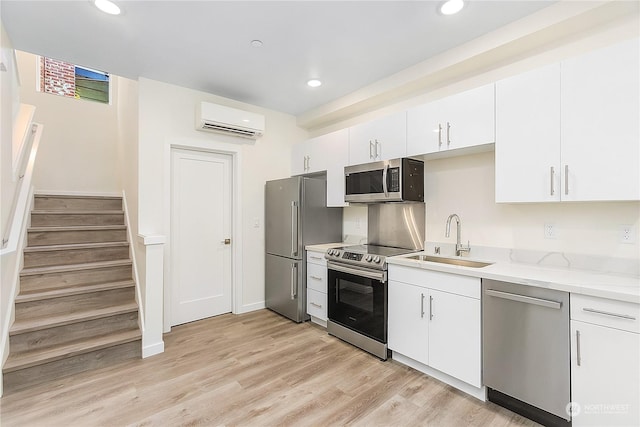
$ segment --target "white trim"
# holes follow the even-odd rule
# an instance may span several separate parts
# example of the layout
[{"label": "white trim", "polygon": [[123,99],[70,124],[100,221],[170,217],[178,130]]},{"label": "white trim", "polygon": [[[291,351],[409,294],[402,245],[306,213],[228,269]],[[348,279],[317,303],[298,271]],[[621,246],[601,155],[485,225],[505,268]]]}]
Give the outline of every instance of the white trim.
[{"label": "white trim", "polygon": [[167,239],[166,240],[166,236],[158,235],[146,235],[138,234],[138,238],[139,242],[146,246],[153,245],[165,244]]},{"label": "white trim", "polygon": [[164,249],[164,281],[163,328],[164,332],[171,332],[171,260],[170,256],[171,244],[171,181],[172,177],[171,164],[171,153],[174,148],[231,155],[232,159],[232,239],[233,243],[232,248],[232,313],[236,314],[249,311],[242,306],[243,284],[243,275],[242,240],[243,218],[241,194],[242,147],[233,144],[214,141],[210,139],[177,138],[165,139],[164,152],[164,188],[163,192],[164,200],[164,229],[167,240]]},{"label": "white trim", "polygon": [[458,379],[419,362],[394,351],[392,357],[393,360],[410,367],[429,376],[449,385],[470,395],[484,402],[486,401],[486,387],[484,386],[478,388]]},{"label": "white trim", "polygon": [[164,352],[164,343],[165,342],[161,341],[160,342],[145,346],[142,349],[142,358],[145,358],[153,356]]},{"label": "white trim", "polygon": [[250,304],[246,304],[239,307],[239,309],[234,311],[234,314],[241,314],[250,312],[255,311],[266,308],[265,303],[263,300],[262,302],[258,302]]},{"label": "white trim", "polygon": [[143,335],[145,331],[144,312],[144,307],[140,285],[139,275],[138,271],[133,238],[130,225],[130,221],[125,190],[122,190],[122,199],[126,230],[127,228],[127,236],[129,244],[129,251],[132,262],[135,285],[136,299],[137,300],[139,313],[138,318],[140,329]]}]

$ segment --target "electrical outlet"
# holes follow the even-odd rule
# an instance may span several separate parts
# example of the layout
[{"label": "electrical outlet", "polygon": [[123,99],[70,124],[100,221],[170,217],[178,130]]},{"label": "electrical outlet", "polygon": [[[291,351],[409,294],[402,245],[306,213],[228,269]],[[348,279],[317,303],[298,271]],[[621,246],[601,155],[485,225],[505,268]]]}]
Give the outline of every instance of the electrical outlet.
[{"label": "electrical outlet", "polygon": [[619,241],[620,243],[631,244],[635,243],[635,237],[633,227],[632,225],[620,225],[619,228]]},{"label": "electrical outlet", "polygon": [[556,239],[557,237],[557,232],[555,224],[551,223],[545,223],[544,226],[544,237],[547,239]]}]

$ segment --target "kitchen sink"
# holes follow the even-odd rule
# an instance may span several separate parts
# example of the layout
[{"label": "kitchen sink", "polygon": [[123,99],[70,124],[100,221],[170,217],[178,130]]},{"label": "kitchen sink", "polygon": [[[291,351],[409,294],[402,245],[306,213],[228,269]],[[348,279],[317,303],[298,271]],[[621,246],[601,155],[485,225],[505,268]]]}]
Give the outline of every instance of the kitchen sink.
[{"label": "kitchen sink", "polygon": [[494,263],[490,263],[470,260],[457,258],[450,258],[433,256],[425,255],[414,255],[406,258],[413,260],[430,262],[441,263],[460,266],[475,268],[480,268],[488,266]]}]

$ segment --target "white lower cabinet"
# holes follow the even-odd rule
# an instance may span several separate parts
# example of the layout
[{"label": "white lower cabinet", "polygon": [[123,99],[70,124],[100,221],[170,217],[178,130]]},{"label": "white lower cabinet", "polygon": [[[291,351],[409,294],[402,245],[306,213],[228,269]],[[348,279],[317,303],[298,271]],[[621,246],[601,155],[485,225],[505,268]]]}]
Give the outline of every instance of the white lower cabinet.
[{"label": "white lower cabinet", "polygon": [[326,261],[324,257],[324,252],[314,251],[307,251],[307,272],[306,279],[307,301],[307,312],[311,317],[311,321],[322,326],[326,327],[327,315],[327,270]]},{"label": "white lower cabinet", "polygon": [[481,387],[481,359],[480,355],[481,345],[481,307],[480,300],[464,296],[434,290],[430,290],[430,305],[431,311],[429,325],[429,365],[434,368],[477,387]]},{"label": "white lower cabinet", "polygon": [[571,295],[571,377],[572,423],[573,427],[588,426],[640,426],[640,336],[638,332],[640,305],[590,297]]},{"label": "white lower cabinet", "polygon": [[395,281],[389,281],[388,288],[388,347],[393,350],[424,364],[428,364],[428,315],[425,311],[425,299],[428,299],[428,290],[418,286]]},{"label": "white lower cabinet", "polygon": [[481,377],[481,303],[480,299],[481,279],[394,265],[389,265],[388,316],[388,346],[393,351],[394,359],[398,359],[397,355],[411,359],[428,368],[433,369],[446,375],[438,378],[456,387],[464,389],[458,380],[479,390],[482,386]]}]

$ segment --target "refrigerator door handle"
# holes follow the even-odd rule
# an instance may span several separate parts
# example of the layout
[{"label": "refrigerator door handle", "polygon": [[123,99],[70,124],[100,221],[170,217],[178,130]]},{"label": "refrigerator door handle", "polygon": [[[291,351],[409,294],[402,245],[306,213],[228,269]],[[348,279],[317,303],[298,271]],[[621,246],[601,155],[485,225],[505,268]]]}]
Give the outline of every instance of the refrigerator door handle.
[{"label": "refrigerator door handle", "polygon": [[297,202],[291,200],[291,256],[295,258],[298,254],[298,209]]},{"label": "refrigerator door handle", "polygon": [[297,264],[293,262],[291,269],[291,300],[295,299],[297,295]]}]

